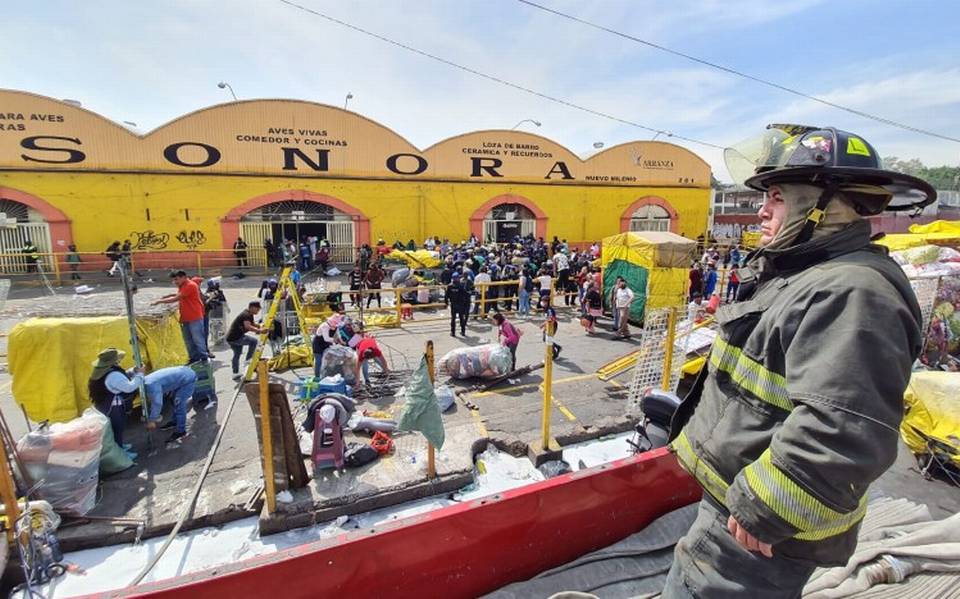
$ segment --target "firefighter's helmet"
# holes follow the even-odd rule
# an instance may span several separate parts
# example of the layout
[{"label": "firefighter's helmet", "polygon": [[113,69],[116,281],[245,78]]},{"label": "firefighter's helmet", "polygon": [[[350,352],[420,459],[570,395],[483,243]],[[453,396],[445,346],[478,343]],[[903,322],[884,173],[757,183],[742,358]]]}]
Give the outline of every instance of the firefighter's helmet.
[{"label": "firefighter's helmet", "polygon": [[860,136],[831,127],[818,127],[773,124],[764,133],[725,149],[724,156],[729,173],[737,183],[762,191],[777,183],[808,183],[842,192],[862,215],[875,215],[885,210],[896,211],[919,209],[934,202],[937,194],[930,184],[916,177],[884,169],[879,155],[875,148]]}]

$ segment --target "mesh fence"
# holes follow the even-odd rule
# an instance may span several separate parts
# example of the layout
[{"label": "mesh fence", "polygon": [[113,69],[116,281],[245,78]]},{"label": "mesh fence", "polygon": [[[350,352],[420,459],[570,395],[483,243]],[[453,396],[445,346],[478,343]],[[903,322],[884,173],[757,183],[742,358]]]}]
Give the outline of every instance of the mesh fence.
[{"label": "mesh fence", "polygon": [[921,309],[922,319],[922,331],[926,332],[929,328],[933,310],[939,287],[940,282],[940,278],[916,278],[910,279],[910,283],[916,296]]},{"label": "mesh fence", "polygon": [[[639,402],[646,390],[652,388],[661,388],[666,350],[666,343],[670,309],[663,309],[648,312],[645,317],[643,330],[640,339],[633,379],[631,383],[627,409],[631,413],[639,413]],[[688,335],[679,336],[691,326],[690,321],[678,321],[675,328],[675,335],[679,339],[674,343],[669,384],[669,391],[676,392],[681,375],[681,371],[687,352]],[[678,311],[678,317],[683,313]]]}]

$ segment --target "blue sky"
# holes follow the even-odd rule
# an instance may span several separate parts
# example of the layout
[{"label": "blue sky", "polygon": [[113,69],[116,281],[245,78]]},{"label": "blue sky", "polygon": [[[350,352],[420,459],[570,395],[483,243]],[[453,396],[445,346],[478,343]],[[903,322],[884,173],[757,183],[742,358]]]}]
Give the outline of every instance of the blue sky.
[{"label": "blue sky", "polygon": [[[525,117],[542,121],[543,127],[527,129],[551,138],[579,153],[588,152],[595,140],[610,144],[651,137],[651,133],[558,105],[476,77],[365,36],[273,0],[66,1],[8,0],[0,65],[0,86],[82,101],[84,106],[117,121],[133,121],[145,132],[192,110],[231,99],[215,83],[228,80],[241,98],[298,98],[342,106],[347,91],[354,93],[349,107],[391,127],[422,149],[449,136],[476,129],[509,128]],[[299,0],[301,4],[456,62],[618,117],[724,146],[756,133],[768,122],[795,122],[836,126],[862,134],[886,156],[919,158],[929,165],[959,164],[960,144],[900,130],[759,85],[542,12],[512,0],[371,0],[347,1]],[[540,0],[559,10],[865,111],[960,138],[960,3],[949,0],[702,0],[598,1]],[[681,142],[710,161],[719,179],[727,179],[719,150]]]}]

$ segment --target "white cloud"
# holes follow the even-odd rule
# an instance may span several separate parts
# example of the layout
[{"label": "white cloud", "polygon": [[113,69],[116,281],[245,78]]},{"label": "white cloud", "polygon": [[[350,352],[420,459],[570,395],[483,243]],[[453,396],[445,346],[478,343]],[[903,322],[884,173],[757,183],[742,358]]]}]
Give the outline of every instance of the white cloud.
[{"label": "white cloud", "polygon": [[[484,128],[508,128],[524,118],[538,119],[544,127],[527,129],[551,138],[581,154],[597,140],[608,144],[653,136],[648,132],[580,112],[477,77],[366,36],[272,0],[180,0],[164,4],[116,2],[78,4],[51,0],[49,7],[25,3],[22,12],[31,15],[7,29],[6,47],[31,47],[29,58],[14,52],[0,53],[0,80],[6,86],[80,100],[90,108],[116,120],[133,120],[145,131],[192,110],[231,99],[216,83],[229,80],[240,97],[290,97],[341,105],[348,90],[355,95],[349,107],[392,128],[421,148],[453,135]],[[297,0],[304,5],[478,70],[626,119],[723,145],[757,132],[768,122],[798,121],[835,124],[861,133],[885,153],[920,158],[930,164],[958,161],[956,145],[896,130],[743,81],[507,0],[475,2],[362,0],[349,3]],[[758,27],[785,21],[805,11],[830,9],[823,0],[655,0],[643,3],[540,0],[558,9],[684,50],[694,35],[720,45],[749,35]],[[896,76],[888,63],[821,65],[801,84],[805,90],[827,89],[823,97],[932,129],[954,130],[960,119],[960,68],[931,65]],[[682,143],[705,158],[724,176],[720,151]],[[770,57],[757,56],[737,66],[762,72],[771,68]],[[826,82],[839,79],[838,71],[861,84],[841,88]],[[35,45],[36,35],[58,40],[58,44]]]},{"label": "white cloud", "polygon": [[[869,82],[834,89],[818,95],[822,99],[924,129],[960,138],[960,67],[931,67],[885,77],[877,77]],[[960,143],[935,138],[897,128],[808,100],[797,99],[776,110],[768,112],[761,120],[769,122],[787,122],[832,125],[864,135],[885,157],[894,155],[906,158],[917,158],[929,165],[956,164],[960,161]],[[865,69],[861,74],[867,80],[873,71]]]}]

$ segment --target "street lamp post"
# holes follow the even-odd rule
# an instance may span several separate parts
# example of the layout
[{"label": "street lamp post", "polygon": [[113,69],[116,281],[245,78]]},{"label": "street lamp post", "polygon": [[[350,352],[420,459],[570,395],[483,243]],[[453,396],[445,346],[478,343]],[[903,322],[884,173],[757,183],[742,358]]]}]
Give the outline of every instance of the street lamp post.
[{"label": "street lamp post", "polygon": [[346,111],[349,100],[353,99],[354,97],[352,93],[348,92],[345,97],[344,106],[344,111],[345,109]]},{"label": "street lamp post", "polygon": [[537,127],[541,127],[541,122],[537,121],[533,119],[525,119],[518,122],[513,128],[512,126],[511,130],[515,130],[521,125],[526,122],[529,122],[533,124]]},{"label": "street lamp post", "polygon": [[238,99],[231,85],[226,82],[222,81],[218,83],[218,88],[223,89],[228,89],[234,101],[237,101]]}]

